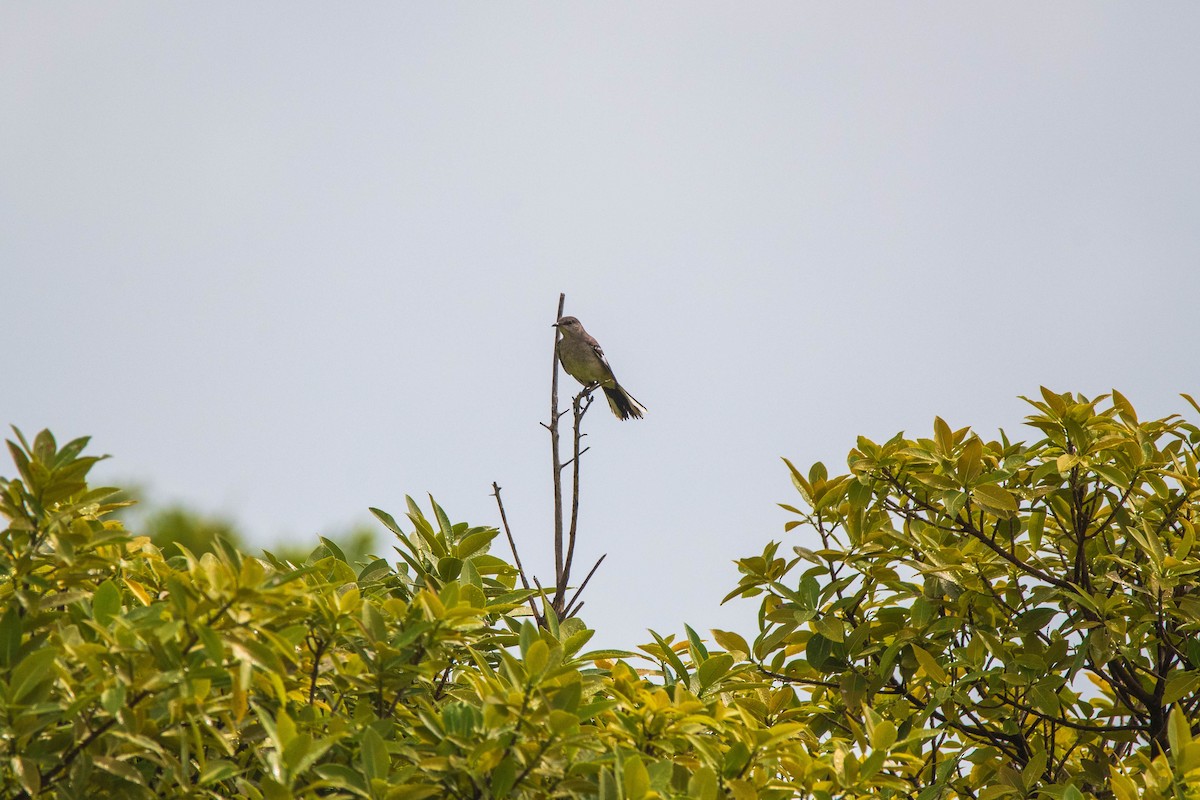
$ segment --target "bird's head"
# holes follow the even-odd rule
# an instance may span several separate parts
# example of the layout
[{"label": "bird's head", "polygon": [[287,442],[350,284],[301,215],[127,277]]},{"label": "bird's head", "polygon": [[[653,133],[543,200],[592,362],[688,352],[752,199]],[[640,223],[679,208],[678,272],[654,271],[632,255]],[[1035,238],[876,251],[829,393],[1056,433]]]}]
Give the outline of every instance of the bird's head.
[{"label": "bird's head", "polygon": [[572,316],[564,316],[551,326],[556,327],[563,332],[573,331],[577,332],[582,330],[582,326],[578,319]]}]

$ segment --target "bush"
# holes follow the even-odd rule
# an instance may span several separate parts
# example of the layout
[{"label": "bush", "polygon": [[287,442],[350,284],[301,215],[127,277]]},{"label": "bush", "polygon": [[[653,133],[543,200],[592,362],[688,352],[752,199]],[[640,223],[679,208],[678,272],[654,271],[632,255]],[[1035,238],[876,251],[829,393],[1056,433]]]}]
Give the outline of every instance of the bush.
[{"label": "bush", "polygon": [[804,507],[784,506],[815,532],[820,548],[794,547],[795,558],[780,558],[777,542],[740,563],[743,580],[732,596],[763,595],[759,633],[750,650],[767,675],[809,690],[799,718],[823,741],[845,743],[836,778],[846,788],[868,778],[919,797],[1172,797],[1200,781],[1200,743],[1192,740],[1200,693],[1200,551],[1196,546],[1200,493],[1197,465],[1200,428],[1176,416],[1143,422],[1120,393],[1094,400],[1044,390],[1027,421],[1040,438],[1031,444],[1012,442],[1002,433],[993,441],[936,419],[932,438],[895,437],[881,445],[861,437],[849,458],[849,473],[830,478],[821,463],[804,473],[788,464]]},{"label": "bush", "polygon": [[592,634],[577,618],[535,629],[525,612],[530,593],[514,589],[514,568],[488,551],[497,530],[452,523],[432,500],[432,520],[409,501],[407,533],[386,512],[375,512],[398,540],[399,566],[381,559],[353,568],[333,542],[324,541],[302,565],[227,550],[168,558],[145,537],[131,536],[114,517],[113,489],[88,489],[84,481],[96,458],[82,455],[86,438],[59,447],[47,431],[30,444],[9,442],[20,477],[3,482],[0,510],[10,522],[0,541],[0,597],[6,610],[0,623],[0,720],[7,757],[0,764],[5,797],[362,797],[366,798],[527,797],[782,797],[820,773],[787,710],[798,703],[790,688],[773,688],[727,653],[709,652],[697,636],[680,643],[658,638],[642,659],[672,664],[666,682],[660,669],[634,670],[631,653],[582,651]]},{"label": "bush", "polygon": [[[846,474],[831,477],[821,463],[803,472],[787,462],[802,501],[791,524],[821,543],[782,557],[779,542],[740,562],[741,582],[729,596],[761,597],[758,636],[713,630],[711,646],[689,627],[683,638],[657,636],[636,651],[584,651],[592,634],[578,618],[558,620],[549,599],[516,587],[517,571],[489,550],[497,530],[452,522],[431,498],[428,515],[409,499],[406,528],[382,510],[374,513],[395,538],[399,563],[373,557],[352,565],[336,543],[325,540],[301,563],[221,545],[198,556],[184,545],[170,558],[149,539],[124,530],[114,489],[89,489],[85,438],[59,447],[50,432],[9,443],[18,477],[0,481],[0,668],[0,798],[262,798],[600,798],[617,800],[749,798],[1157,798],[1198,796],[1200,749],[1192,723],[1200,703],[1200,594],[1196,590],[1200,428],[1178,417],[1142,422],[1122,395],[1094,400],[1044,391],[1028,421],[1039,437],[1033,444],[983,438],[936,419],[932,438],[858,441]],[[539,598],[545,624],[535,627],[533,608]]]}]

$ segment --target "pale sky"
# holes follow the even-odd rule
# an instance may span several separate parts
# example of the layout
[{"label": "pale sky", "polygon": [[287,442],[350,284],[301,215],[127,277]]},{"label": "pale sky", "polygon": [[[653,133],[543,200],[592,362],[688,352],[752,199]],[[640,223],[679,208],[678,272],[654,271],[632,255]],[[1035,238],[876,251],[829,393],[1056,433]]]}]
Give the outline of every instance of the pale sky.
[{"label": "pale sky", "polygon": [[797,501],[780,456],[841,470],[856,436],[927,435],[934,417],[1031,440],[1019,399],[1043,385],[1095,395],[1118,387],[1145,416],[1188,411],[1177,392],[1196,392],[1200,309],[1200,7],[1192,3],[438,3],[404,4],[62,2],[0,4],[0,294],[8,336],[0,387],[0,422],[93,438],[101,480],[145,482],[154,499],[230,515],[263,547],[283,536],[307,542],[367,518],[368,505],[403,513],[404,495],[432,493],[455,520],[498,525],[490,484],[499,481],[528,566],[552,580],[547,416],[553,316],[559,294],[605,348],[620,380],[650,409],[645,421],[619,423],[600,406],[589,413],[580,562],[610,554],[590,588],[584,616],[603,646],[629,646],[690,625],[753,631],[754,601],[717,606],[738,579],[733,559],[758,553],[770,539],[808,543],[775,503]]}]

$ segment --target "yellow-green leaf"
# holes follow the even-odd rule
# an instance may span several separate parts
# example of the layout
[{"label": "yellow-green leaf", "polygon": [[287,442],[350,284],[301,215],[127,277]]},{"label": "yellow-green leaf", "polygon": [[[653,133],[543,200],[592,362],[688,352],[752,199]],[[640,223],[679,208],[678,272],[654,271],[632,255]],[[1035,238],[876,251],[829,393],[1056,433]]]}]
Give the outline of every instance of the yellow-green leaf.
[{"label": "yellow-green leaf", "polygon": [[920,666],[930,678],[940,683],[947,683],[949,679],[948,675],[932,654],[916,644],[912,645],[913,652]]},{"label": "yellow-green leaf", "polygon": [[748,655],[751,651],[749,646],[745,639],[739,634],[732,632],[716,629],[711,629],[714,640],[723,648],[727,651],[732,652],[740,652]]},{"label": "yellow-green leaf", "polygon": [[709,767],[703,766],[694,772],[688,782],[688,797],[692,800],[716,800],[718,796],[718,785],[716,773]]},{"label": "yellow-green leaf", "polygon": [[890,720],[881,720],[874,725],[870,735],[872,747],[877,750],[888,750],[895,743],[897,736],[897,728]]},{"label": "yellow-green leaf", "polygon": [[976,487],[973,491],[973,496],[976,501],[987,510],[1003,514],[1012,514],[1018,510],[1018,505],[1015,497],[1008,491],[999,486],[992,484],[985,484]]},{"label": "yellow-green leaf", "polygon": [[642,800],[649,793],[650,783],[649,774],[640,756],[634,755],[625,760],[623,766],[623,778],[622,782],[626,800]]},{"label": "yellow-green leaf", "polygon": [[1178,671],[1171,674],[1168,678],[1165,685],[1162,700],[1163,704],[1170,705],[1195,692],[1200,686],[1200,672],[1190,670],[1188,671]]}]

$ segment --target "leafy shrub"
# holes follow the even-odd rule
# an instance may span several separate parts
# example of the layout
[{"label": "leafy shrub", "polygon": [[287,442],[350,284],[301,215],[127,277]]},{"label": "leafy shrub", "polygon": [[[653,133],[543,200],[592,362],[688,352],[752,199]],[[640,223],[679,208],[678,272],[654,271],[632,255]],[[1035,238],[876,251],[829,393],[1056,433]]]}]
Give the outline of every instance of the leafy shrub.
[{"label": "leafy shrub", "polygon": [[797,718],[824,741],[843,748],[835,769],[839,785],[848,788],[870,778],[898,794],[922,797],[1171,797],[1200,782],[1200,748],[1190,724],[1200,707],[1200,552],[1195,527],[1200,522],[1199,427],[1178,417],[1142,422],[1120,393],[1095,400],[1044,390],[1027,422],[1040,437],[1031,444],[984,438],[936,419],[931,438],[895,437],[881,445],[861,437],[849,457],[849,473],[831,478],[821,463],[804,473],[787,463],[805,507],[784,506],[818,535],[820,548],[794,548],[794,559],[781,558],[777,542],[739,564],[744,578],[731,596],[762,596],[759,635],[749,649],[766,674],[809,691]]},{"label": "leafy shrub", "polygon": [[226,549],[167,558],[148,538],[131,536],[114,517],[113,489],[87,489],[85,477],[97,458],[82,455],[86,438],[59,447],[47,431],[28,444],[10,442],[19,477],[3,482],[0,511],[10,522],[0,541],[0,715],[5,754],[0,770],[5,797],[350,797],[404,799],[439,797],[718,797],[785,797],[814,771],[797,725],[786,718],[796,699],[790,688],[772,688],[725,653],[709,653],[697,636],[680,645],[660,638],[643,657],[673,664],[669,681],[658,670],[634,670],[629,652],[581,652],[592,634],[577,618],[535,629],[526,613],[530,592],[514,589],[515,570],[488,550],[497,530],[452,523],[432,500],[432,520],[409,500],[407,532],[386,512],[375,512],[398,540],[399,565],[381,559],[353,568],[333,542],[324,541],[302,565]]},{"label": "leafy shrub", "polygon": [[592,634],[577,617],[559,621],[543,597],[546,625],[538,627],[512,565],[489,551],[497,530],[452,522],[431,498],[428,515],[409,499],[406,529],[383,510],[374,513],[395,538],[398,562],[373,557],[352,565],[336,543],[325,540],[301,563],[221,545],[198,556],[184,545],[172,556],[119,522],[116,489],[89,489],[85,438],[59,447],[50,432],[9,443],[18,476],[0,483],[0,688],[0,798],[84,798],[602,798],[606,800],[761,798],[1156,798],[1199,796],[1200,748],[1192,723],[1200,703],[1200,556],[1196,548],[1200,428],[1175,416],[1144,423],[1119,393],[1111,403],[1044,391],[1028,421],[1040,437],[1031,444],[989,440],[936,419],[932,438],[858,441],[846,474],[832,477],[820,463],[803,473],[787,462],[803,504],[787,507],[821,544],[782,558],[779,542],[738,563],[743,579],[729,596],[761,597],[757,637],[714,629],[710,646],[690,627],[683,638],[657,636],[634,652],[584,650]]}]

